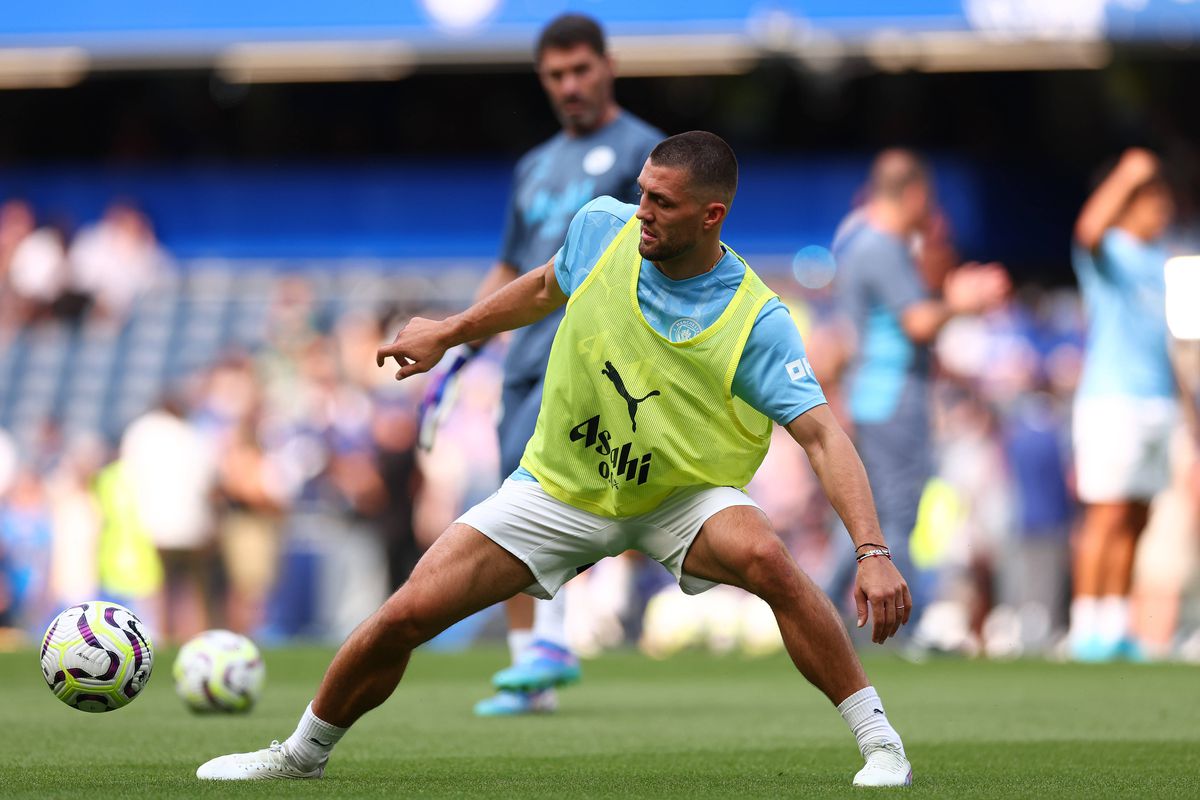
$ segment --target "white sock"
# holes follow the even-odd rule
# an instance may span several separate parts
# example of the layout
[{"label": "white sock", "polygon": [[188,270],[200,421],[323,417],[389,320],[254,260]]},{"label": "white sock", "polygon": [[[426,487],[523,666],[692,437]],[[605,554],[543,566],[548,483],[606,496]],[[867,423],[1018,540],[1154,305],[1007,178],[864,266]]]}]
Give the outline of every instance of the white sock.
[{"label": "white sock", "polygon": [[865,759],[867,746],[873,743],[886,742],[897,744],[903,754],[903,746],[899,736],[888,720],[881,701],[876,691],[871,685],[845,699],[837,708],[856,737],[860,751]]},{"label": "white sock", "polygon": [[1070,609],[1070,623],[1069,638],[1074,643],[1082,643],[1098,634],[1099,598],[1092,596],[1079,596],[1073,599]]},{"label": "white sock", "polygon": [[310,703],[301,718],[294,733],[284,742],[284,752],[297,767],[306,770],[314,769],[326,761],[332,750],[348,729],[334,726],[320,719],[314,714]]},{"label": "white sock", "polygon": [[518,663],[526,651],[534,640],[534,633],[532,629],[510,629],[507,636],[507,640],[510,652],[510,657],[513,664]]},{"label": "white sock", "polygon": [[533,639],[549,642],[568,650],[565,628],[566,608],[566,598],[567,592],[561,590],[550,600],[535,600]]},{"label": "white sock", "polygon": [[1100,640],[1106,644],[1115,644],[1121,641],[1127,636],[1129,628],[1129,599],[1120,595],[1108,595],[1100,598],[1098,606],[1097,630]]}]

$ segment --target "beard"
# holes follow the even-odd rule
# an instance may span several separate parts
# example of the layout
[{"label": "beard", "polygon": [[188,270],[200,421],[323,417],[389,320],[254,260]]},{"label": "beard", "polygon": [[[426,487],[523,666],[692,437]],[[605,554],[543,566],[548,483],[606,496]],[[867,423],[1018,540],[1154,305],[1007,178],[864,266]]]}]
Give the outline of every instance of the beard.
[{"label": "beard", "polygon": [[670,261],[686,253],[694,247],[694,243],[682,243],[662,238],[660,238],[649,244],[640,240],[638,246],[639,254],[645,259],[652,262],[663,262]]}]

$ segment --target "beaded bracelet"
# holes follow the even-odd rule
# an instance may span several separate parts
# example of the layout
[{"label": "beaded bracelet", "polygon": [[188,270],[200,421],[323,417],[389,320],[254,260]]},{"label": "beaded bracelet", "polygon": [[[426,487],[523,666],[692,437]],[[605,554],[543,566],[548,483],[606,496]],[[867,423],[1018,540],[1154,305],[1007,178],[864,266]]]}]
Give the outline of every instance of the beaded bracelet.
[{"label": "beaded bracelet", "polygon": [[881,549],[869,550],[856,556],[856,561],[861,562],[868,558],[880,556],[891,559],[890,551],[886,548],[879,548]]}]

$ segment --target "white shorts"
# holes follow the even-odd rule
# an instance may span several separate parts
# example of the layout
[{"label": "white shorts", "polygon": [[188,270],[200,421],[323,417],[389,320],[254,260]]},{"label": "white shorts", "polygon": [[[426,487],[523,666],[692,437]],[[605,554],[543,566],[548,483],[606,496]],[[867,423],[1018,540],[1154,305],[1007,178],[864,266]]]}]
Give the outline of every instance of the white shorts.
[{"label": "white shorts", "polygon": [[607,518],[573,507],[552,497],[537,482],[506,480],[497,492],[462,515],[456,522],[475,528],[526,564],[534,575],[535,583],[524,592],[548,600],[569,580],[596,561],[633,549],[644,553],[668,568],[686,594],[697,594],[713,587],[715,583],[683,574],[682,567],[689,548],[705,522],[719,511],[735,506],[757,506],[744,492],[728,487],[702,487],[677,490],[655,510],[641,515],[622,519]]},{"label": "white shorts", "polygon": [[1167,486],[1169,479],[1169,442],[1177,417],[1177,405],[1173,400],[1164,398],[1107,397],[1086,397],[1075,400],[1073,433],[1078,498],[1087,503],[1123,502],[1137,500],[1147,501]]}]

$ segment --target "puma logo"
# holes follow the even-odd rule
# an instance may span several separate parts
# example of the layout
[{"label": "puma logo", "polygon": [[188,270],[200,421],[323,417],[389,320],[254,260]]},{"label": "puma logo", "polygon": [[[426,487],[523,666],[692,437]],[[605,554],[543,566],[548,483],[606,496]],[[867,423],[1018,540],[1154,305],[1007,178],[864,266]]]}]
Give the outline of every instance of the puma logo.
[{"label": "puma logo", "polygon": [[605,369],[600,371],[613,383],[616,390],[626,401],[633,431],[636,432],[636,413],[639,404],[647,399],[660,395],[659,390],[653,390],[640,398],[635,398],[630,395],[625,386],[624,382],[619,373],[611,361],[605,361]]}]

